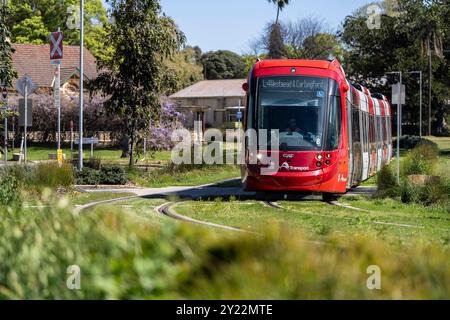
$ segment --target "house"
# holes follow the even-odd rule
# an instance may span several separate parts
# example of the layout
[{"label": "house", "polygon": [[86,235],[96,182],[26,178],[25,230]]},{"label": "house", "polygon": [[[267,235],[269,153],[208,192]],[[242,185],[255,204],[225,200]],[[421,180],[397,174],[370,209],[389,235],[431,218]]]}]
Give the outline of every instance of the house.
[{"label": "house", "polygon": [[[12,57],[14,69],[17,71],[18,79],[27,73],[38,86],[36,94],[45,93],[52,93],[55,77],[56,67],[50,63],[50,45],[20,44],[13,44],[12,46],[15,51]],[[79,87],[79,61],[80,53],[79,46],[64,45],[64,55],[61,66],[61,95],[78,95],[77,91]],[[96,61],[94,57],[88,49],[84,49],[84,75],[86,80],[94,79],[98,76]],[[17,78],[13,82],[13,88],[15,88]]]},{"label": "house", "polygon": [[219,128],[234,127],[234,123],[239,120],[237,116],[239,111],[243,111],[245,107],[245,93],[242,88],[242,84],[247,80],[244,79],[235,79],[231,80],[205,80],[194,84],[170,96],[171,100],[178,105],[178,109],[186,116],[186,120],[185,127],[192,129],[194,126],[194,121],[202,121],[205,128]]}]

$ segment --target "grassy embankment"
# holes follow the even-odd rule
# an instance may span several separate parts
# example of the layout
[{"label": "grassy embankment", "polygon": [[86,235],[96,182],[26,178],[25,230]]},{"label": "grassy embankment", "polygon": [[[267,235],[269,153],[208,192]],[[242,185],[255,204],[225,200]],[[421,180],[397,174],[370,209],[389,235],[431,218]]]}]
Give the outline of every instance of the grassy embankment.
[{"label": "grassy embankment", "polygon": [[[0,208],[0,298],[169,298],[214,299],[223,298],[246,299],[340,299],[344,298],[357,299],[446,299],[450,298],[449,215],[437,207],[427,207],[415,204],[403,204],[397,199],[374,200],[358,198],[341,200],[357,207],[367,209],[372,212],[355,212],[314,202],[297,203],[281,202],[285,210],[268,209],[255,202],[219,201],[181,204],[175,210],[207,220],[224,222],[259,231],[260,235],[251,235],[208,229],[204,227],[180,223],[156,214],[153,210],[162,200],[137,199],[100,207],[77,214],[71,201],[80,204],[95,198],[71,200],[63,196],[56,197],[53,193],[41,192],[35,208],[26,207],[24,200]],[[69,290],[66,285],[69,265],[78,265],[81,270],[81,290]],[[367,267],[377,265],[381,270],[381,290],[369,290],[367,286]],[[29,181],[39,181],[38,174]]]}]

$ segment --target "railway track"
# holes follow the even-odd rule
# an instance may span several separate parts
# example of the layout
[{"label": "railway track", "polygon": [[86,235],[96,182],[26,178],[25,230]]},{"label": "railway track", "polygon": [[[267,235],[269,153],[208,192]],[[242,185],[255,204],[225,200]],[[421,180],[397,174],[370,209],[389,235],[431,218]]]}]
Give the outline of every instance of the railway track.
[{"label": "railway track", "polygon": [[154,209],[156,213],[160,214],[173,219],[185,222],[201,225],[208,227],[220,229],[237,232],[253,234],[257,234],[257,233],[235,227],[228,226],[199,220],[189,217],[184,216],[177,213],[173,210],[173,207],[183,202],[168,202]]}]

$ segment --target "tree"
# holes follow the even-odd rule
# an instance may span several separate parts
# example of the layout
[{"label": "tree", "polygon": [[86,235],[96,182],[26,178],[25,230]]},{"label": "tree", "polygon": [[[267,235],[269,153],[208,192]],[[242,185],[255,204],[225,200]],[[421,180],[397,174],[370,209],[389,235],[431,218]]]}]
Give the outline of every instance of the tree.
[{"label": "tree", "polygon": [[287,54],[285,44],[284,46],[283,39],[281,25],[277,23],[276,23],[271,26],[269,35],[268,50],[268,58],[271,59],[279,59],[286,58]]},{"label": "tree", "polygon": [[[12,28],[12,43],[21,43],[46,44],[49,42],[49,32],[56,31],[60,28],[64,33],[64,44],[79,45],[79,30],[77,30],[78,24],[80,0],[30,0],[26,1],[20,0],[9,0],[9,5],[11,12],[6,23]],[[107,15],[107,11],[103,4],[102,0],[85,0],[85,32],[84,34],[85,44],[90,50],[96,58],[104,60],[109,58],[111,54],[111,50],[105,41],[106,37],[105,28],[109,23]],[[72,25],[67,22],[74,22]]]},{"label": "tree", "polygon": [[219,50],[220,51],[209,52],[204,54],[201,59],[201,62],[203,66],[205,75],[207,80],[224,79],[236,79],[245,78],[246,76],[245,72],[246,68],[245,62],[241,56],[233,52],[229,51]]},{"label": "tree", "polygon": [[281,11],[289,4],[289,0],[268,0],[269,3],[272,3],[276,5],[277,7],[277,14],[275,24],[278,24],[280,11]]},{"label": "tree", "polygon": [[17,75],[13,68],[12,61],[12,55],[13,51],[10,40],[11,35],[9,30],[5,22],[6,22],[5,18],[9,16],[10,12],[8,7],[0,3],[0,85],[4,85],[6,87],[11,87],[12,81]]},{"label": "tree", "polygon": [[[429,87],[430,83],[426,76],[428,72],[428,58],[424,51],[424,38],[441,39],[443,48],[450,46],[448,30],[450,29],[450,22],[448,18],[449,10],[441,1],[416,1],[398,0],[398,12],[392,13],[386,10],[380,17],[379,28],[368,28],[367,21],[367,15],[363,15],[364,10],[358,10],[358,15],[347,17],[343,25],[343,29],[340,35],[347,49],[345,53],[345,68],[351,76],[352,80],[380,91],[380,81],[390,71],[403,71],[408,89],[407,104],[404,109],[405,120],[412,127],[416,128],[419,116],[418,111],[418,86],[408,71],[422,70],[426,79],[425,85]],[[432,105],[432,112],[428,115],[435,118],[435,132],[444,130],[443,126],[447,101],[450,94],[450,57],[448,52],[441,52],[432,56],[432,67],[433,75],[432,84],[433,90],[431,95]],[[385,86],[381,91],[389,97],[390,91],[389,86]],[[391,83],[398,80],[392,78]],[[430,34],[430,24],[433,30]],[[388,7],[386,3],[381,7]],[[429,37],[432,33],[436,36]]]},{"label": "tree", "polygon": [[184,49],[176,52],[164,61],[165,66],[167,67],[166,78],[167,83],[172,83],[172,85],[168,85],[164,93],[167,95],[171,94],[203,79],[203,68],[200,62],[201,50],[199,56],[199,51],[191,47],[187,47]]},{"label": "tree", "polygon": [[270,41],[271,31],[274,25],[269,24],[261,36],[249,44],[254,56],[260,56],[266,54],[271,58],[306,59],[327,59],[331,57],[337,58],[343,60],[343,49],[341,41],[338,37],[323,21],[313,17],[299,19],[294,22],[279,23],[280,27],[281,41],[278,34],[271,43]]},{"label": "tree", "polygon": [[160,108],[160,96],[166,89],[164,75],[167,69],[164,64],[164,60],[176,51],[184,43],[185,38],[172,19],[160,15],[161,8],[158,0],[110,0],[111,13],[115,22],[107,28],[107,42],[114,48],[112,59],[99,63],[99,69],[103,70],[93,84],[94,90],[100,92],[106,97],[105,108],[111,114],[117,115],[123,122],[124,132],[129,138],[130,151],[129,156],[129,162],[130,166],[134,165],[134,147],[139,135],[145,134],[148,130],[152,119],[156,119]]}]

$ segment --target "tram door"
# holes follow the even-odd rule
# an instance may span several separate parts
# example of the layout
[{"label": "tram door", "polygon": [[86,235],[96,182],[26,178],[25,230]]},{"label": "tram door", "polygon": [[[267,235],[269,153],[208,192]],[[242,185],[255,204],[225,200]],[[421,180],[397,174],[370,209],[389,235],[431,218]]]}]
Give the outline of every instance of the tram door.
[{"label": "tram door", "polygon": [[363,162],[362,155],[361,123],[362,119],[361,118],[361,114],[360,110],[353,106],[352,109],[352,125],[353,159],[353,169],[352,184],[354,185],[358,184],[361,180],[362,174],[362,166]]}]

